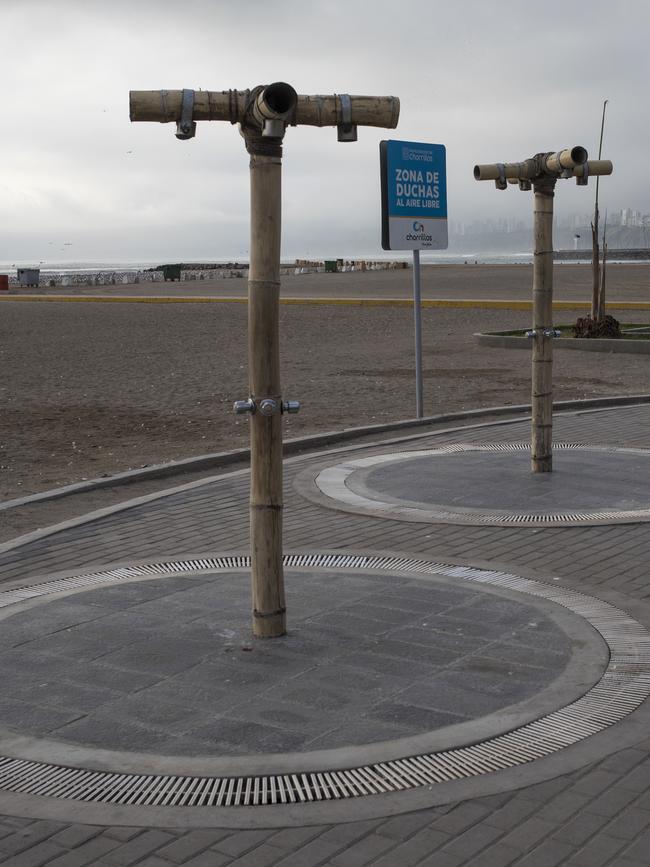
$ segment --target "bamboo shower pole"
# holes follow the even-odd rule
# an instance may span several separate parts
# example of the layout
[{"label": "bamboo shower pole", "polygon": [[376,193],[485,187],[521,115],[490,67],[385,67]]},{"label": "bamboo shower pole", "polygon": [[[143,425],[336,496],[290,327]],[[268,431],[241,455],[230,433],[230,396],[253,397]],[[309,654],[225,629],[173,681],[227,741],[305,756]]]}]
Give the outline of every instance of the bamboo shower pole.
[{"label": "bamboo shower pole", "polygon": [[253,632],[256,637],[271,637],[285,634],[286,625],[282,548],[283,475],[282,470],[282,418],[278,410],[265,415],[265,407],[273,408],[282,407],[280,376],[279,317],[281,214],[281,157],[252,152],[250,162],[251,216],[248,322],[249,346],[249,380],[250,396],[259,410],[251,414],[251,460],[250,523],[253,620]]},{"label": "bamboo shower pole", "polygon": [[532,406],[531,445],[531,469],[533,473],[552,472],[552,401],[553,397],[552,378],[553,348],[553,246],[552,239],[555,178],[545,178],[534,185],[534,227],[532,373],[531,402]]},{"label": "bamboo shower pole", "polygon": [[358,125],[395,128],[399,117],[399,100],[394,97],[352,96],[344,94],[328,96],[299,96],[289,84],[280,82],[243,91],[131,91],[130,96],[131,121],[177,122],[176,137],[183,139],[194,137],[197,121],[214,120],[238,123],[250,156],[251,228],[249,283],[249,399],[235,402],[235,411],[251,415],[251,476],[250,509],[253,634],[260,638],[281,636],[286,632],[286,621],[282,551],[282,413],[299,411],[299,402],[283,400],[280,381],[279,320],[282,142],[288,125],[338,126],[338,141],[356,141]]},{"label": "bamboo shower pole", "polygon": [[498,190],[506,190],[509,183],[518,184],[521,190],[534,189],[533,327],[526,335],[532,339],[532,376],[531,395],[532,413],[531,436],[531,469],[534,474],[552,472],[552,412],[553,390],[552,372],[553,354],[552,339],[560,335],[552,325],[553,283],[553,203],[555,186],[558,179],[574,177],[579,185],[586,185],[590,175],[610,175],[613,169],[609,160],[588,160],[586,150],[579,146],[560,151],[541,153],[521,162],[475,165],[474,176],[476,180],[494,180]]},{"label": "bamboo shower pole", "polygon": [[296,110],[297,94],[289,84],[277,83],[250,96],[253,111],[243,119],[240,127],[250,159],[250,201],[251,205],[248,313],[248,338],[249,398],[241,407],[251,414],[251,474],[249,508],[250,516],[251,574],[253,636],[260,638],[278,637],[286,633],[286,614],[282,552],[283,479],[282,464],[282,413],[290,409],[297,411],[299,403],[282,401],[280,376],[279,307],[280,279],[282,143],[289,115]]}]

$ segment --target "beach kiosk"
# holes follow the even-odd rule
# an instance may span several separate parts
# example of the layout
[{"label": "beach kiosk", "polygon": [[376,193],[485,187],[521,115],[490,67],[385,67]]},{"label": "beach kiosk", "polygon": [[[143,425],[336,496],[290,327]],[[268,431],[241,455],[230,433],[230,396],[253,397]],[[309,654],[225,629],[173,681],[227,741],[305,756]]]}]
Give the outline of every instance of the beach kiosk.
[{"label": "beach kiosk", "polygon": [[181,280],[181,264],[166,264],[162,266],[163,276],[165,282],[172,281]]},{"label": "beach kiosk", "polygon": [[18,282],[21,287],[33,287],[35,288],[39,286],[40,273],[40,269],[36,268],[17,268],[17,276]]}]

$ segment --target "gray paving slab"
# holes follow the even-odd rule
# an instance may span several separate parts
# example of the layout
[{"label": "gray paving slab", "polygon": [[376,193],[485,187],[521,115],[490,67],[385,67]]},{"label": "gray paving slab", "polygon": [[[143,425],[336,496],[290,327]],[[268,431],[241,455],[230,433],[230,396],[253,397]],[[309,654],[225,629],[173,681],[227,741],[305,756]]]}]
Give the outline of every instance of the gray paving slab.
[{"label": "gray paving slab", "polygon": [[441,504],[470,509],[526,511],[614,510],[646,508],[650,505],[650,452],[598,451],[579,448],[555,452],[552,473],[534,474],[530,472],[530,454],[526,451],[498,452],[463,452],[454,454],[413,456],[406,460],[400,459],[355,472],[346,481],[347,486],[374,499],[381,499],[387,495],[394,501],[431,505]]},{"label": "gray paving slab", "polygon": [[[216,847],[186,857],[186,864],[225,864],[246,856],[254,864],[257,848],[260,863],[321,864],[343,856],[367,836],[382,836],[382,827],[397,845],[379,858],[393,857],[392,864],[408,864],[424,830],[431,835],[417,863],[454,864],[642,864],[647,860],[649,803],[643,799],[650,783],[650,763],[647,740],[639,737],[637,746],[610,757],[541,784],[504,794],[498,805],[487,797],[449,805],[442,814],[434,808],[404,817],[405,836],[395,835],[400,819],[317,828],[305,838],[288,838],[278,860],[270,861],[271,836],[253,839],[248,831],[227,831],[231,852]],[[630,606],[650,596],[646,565],[650,560],[650,534],[647,526],[555,528],[545,530],[403,525],[399,522],[331,513],[298,497],[292,489],[293,477],[310,463],[309,457],[287,464],[285,541],[289,547],[310,549],[343,548],[395,549],[434,558],[495,565],[545,580],[558,577],[562,586],[618,598]],[[17,551],[0,553],[0,576],[6,581],[45,577],[54,572],[84,570],[109,563],[165,558],[244,548],[247,544],[247,479],[243,476],[163,498],[153,508],[139,507],[35,541]],[[150,858],[172,863],[163,850],[178,841],[178,853],[192,850],[189,830],[110,829],[88,839],[84,825],[55,823],[5,817],[0,827],[35,829],[19,846],[25,864],[84,864],[81,848],[99,839],[119,840],[120,845],[86,863],[135,864]],[[649,448],[650,412],[642,407],[556,417],[556,435],[570,441]],[[74,667],[76,684],[95,689],[112,689],[117,671],[123,679],[129,672],[128,691],[142,678],[143,689],[154,689],[161,681],[160,672],[149,674],[94,660],[84,682],[81,663]],[[526,424],[476,430],[471,437],[474,442],[517,441],[526,436]],[[547,835],[534,838],[522,835],[513,847],[507,836],[537,815]],[[0,863],[17,864],[16,853],[2,847],[11,834],[0,838]],[[421,448],[430,448],[445,442],[445,437],[422,437]],[[602,828],[589,836],[596,820],[581,816],[601,818]],[[388,450],[382,445],[363,451],[368,455]],[[409,611],[408,600],[399,600],[399,610]],[[297,688],[295,699],[301,703],[303,694]],[[463,834],[473,832],[464,846]]]},{"label": "gray paving slab", "polygon": [[[257,642],[250,640],[249,575],[245,570],[197,574],[182,581],[175,577],[91,589],[78,596],[42,596],[42,604],[6,618],[5,648],[0,651],[0,680],[12,687],[13,699],[0,699],[0,725],[18,734],[52,738],[73,744],[150,753],[179,751],[182,755],[234,755],[330,748],[402,738],[492,714],[535,697],[562,676],[571,656],[580,652],[583,641],[570,634],[532,599],[528,602],[473,586],[452,586],[448,579],[416,579],[397,572],[382,576],[345,571],[287,569],[285,579],[289,606],[296,600],[287,636],[276,641]],[[104,664],[112,673],[111,685],[88,684],[89,664]],[[392,618],[394,604],[406,605]],[[53,612],[49,624],[42,610]],[[124,588],[126,601],[114,591]]]}]

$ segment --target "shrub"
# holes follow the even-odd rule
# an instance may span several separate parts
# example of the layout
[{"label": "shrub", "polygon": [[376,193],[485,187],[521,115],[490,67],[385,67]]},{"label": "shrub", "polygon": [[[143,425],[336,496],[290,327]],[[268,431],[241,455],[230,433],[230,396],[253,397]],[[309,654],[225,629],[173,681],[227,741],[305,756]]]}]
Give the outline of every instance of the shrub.
[{"label": "shrub", "polygon": [[621,338],[620,322],[610,315],[606,315],[599,319],[595,319],[590,316],[583,317],[579,317],[573,327],[573,336],[577,338]]}]

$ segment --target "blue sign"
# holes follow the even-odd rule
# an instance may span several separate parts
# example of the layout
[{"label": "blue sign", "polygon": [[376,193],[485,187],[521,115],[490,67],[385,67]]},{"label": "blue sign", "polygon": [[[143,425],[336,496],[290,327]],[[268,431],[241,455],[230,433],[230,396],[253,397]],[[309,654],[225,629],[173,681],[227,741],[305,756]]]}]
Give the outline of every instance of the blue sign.
[{"label": "blue sign", "polygon": [[380,152],[382,191],[382,248],[388,250],[411,249],[446,249],[448,245],[446,171],[446,151],[443,145],[389,140],[380,142]]}]

